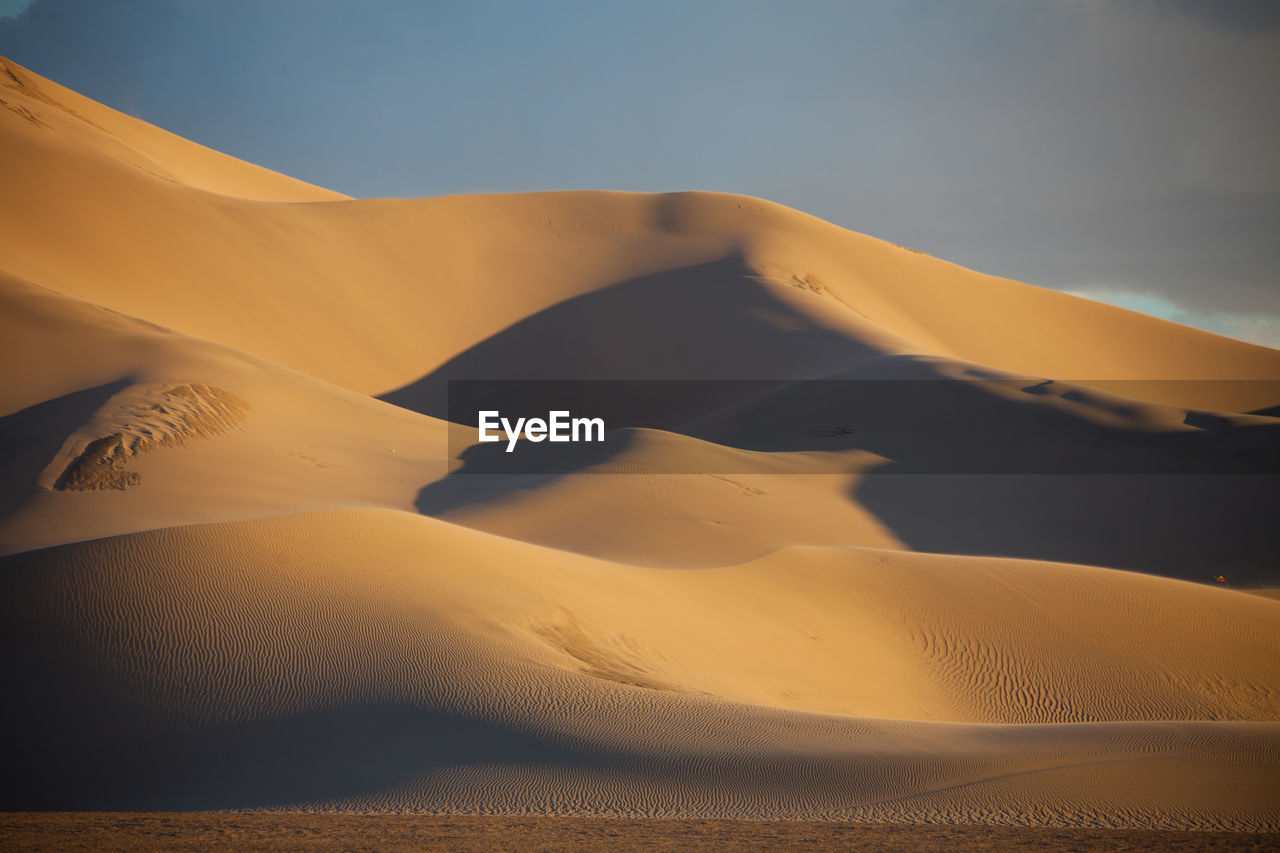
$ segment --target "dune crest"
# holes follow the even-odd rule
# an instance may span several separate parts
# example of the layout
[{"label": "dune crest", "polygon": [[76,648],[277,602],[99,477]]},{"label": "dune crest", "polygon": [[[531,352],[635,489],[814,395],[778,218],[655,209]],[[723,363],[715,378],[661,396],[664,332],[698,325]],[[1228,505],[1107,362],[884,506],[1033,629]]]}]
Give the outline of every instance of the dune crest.
[{"label": "dune crest", "polygon": [[[37,481],[44,488],[58,490],[80,490],[125,489],[142,481],[139,473],[123,470],[130,458],[159,447],[178,447],[196,439],[213,437],[235,427],[246,417],[250,405],[230,392],[210,385],[187,383],[141,389],[136,386],[129,391],[142,400],[124,402],[118,395],[109,401],[110,413],[104,416],[100,411],[93,425],[95,432],[109,432],[99,437],[73,436]],[[61,462],[66,457],[72,458],[69,463]]]}]

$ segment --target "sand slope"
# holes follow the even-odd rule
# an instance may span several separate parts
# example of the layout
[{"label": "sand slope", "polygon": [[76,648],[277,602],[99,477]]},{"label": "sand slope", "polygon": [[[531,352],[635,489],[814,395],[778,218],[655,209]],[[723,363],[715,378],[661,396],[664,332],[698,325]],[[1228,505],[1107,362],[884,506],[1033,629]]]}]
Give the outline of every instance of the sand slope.
[{"label": "sand slope", "polygon": [[6,473],[0,492],[0,554],[94,537],[197,521],[252,518],[322,507],[372,505],[411,509],[421,485],[446,474],[446,426],[439,421],[378,402],[214,344],[194,340],[15,280],[0,277],[0,340],[5,363],[23,366],[0,398],[10,415],[0,419],[0,460]]},{"label": "sand slope", "polygon": [[[251,203],[155,175],[124,161],[114,148],[132,141],[79,122],[73,135],[5,110],[0,116],[8,154],[0,163],[6,185],[24,203],[3,205],[4,271],[78,298],[262,357],[365,393],[384,393],[410,385],[448,365],[454,376],[508,375],[685,377],[795,377],[827,372],[886,351],[939,354],[1033,375],[1065,379],[1280,379],[1277,353],[1074,297],[987,276],[842,229],[763,200],[717,194],[566,193],[324,203]],[[1246,411],[1280,402],[1237,389],[1219,395],[1181,389],[1202,399],[1187,404]],[[67,119],[65,109],[25,94],[17,83],[3,88],[5,96],[46,123]],[[661,340],[644,332],[652,324],[665,328]]]},{"label": "sand slope", "polygon": [[[0,59],[0,86],[4,91],[0,99],[7,114],[6,143],[17,146],[25,132],[32,133],[42,147],[57,147],[65,162],[73,159],[67,154],[95,152],[102,161],[115,161],[170,183],[253,200],[276,201],[318,201],[342,199],[347,197],[224,155],[90,100],[7,59]],[[21,171],[9,165],[15,177]],[[28,161],[22,165],[33,167],[39,164]]]},{"label": "sand slope", "polygon": [[[1229,721],[1274,718],[1280,681],[1273,667],[1280,604],[1256,596],[1098,569],[831,549],[785,550],[757,563],[701,573],[635,569],[540,549],[404,513],[368,510],[142,533],[7,558],[4,577],[12,677],[43,673],[29,697],[42,716],[10,722],[27,733],[14,800],[30,807],[71,795],[82,808],[125,802],[112,780],[124,773],[129,797],[154,807],[233,805],[272,799],[450,809],[702,815],[728,811],[758,817],[887,817],[908,814],[926,820],[1274,827],[1268,790],[1276,783],[1276,724]],[[85,760],[102,769],[69,784],[62,771]],[[1137,642],[1120,650],[1106,637],[1123,625]],[[1214,621],[1193,637],[1180,626],[1209,613]],[[42,693],[72,686],[81,708]],[[985,726],[928,720],[1039,723],[1035,726]],[[72,729],[47,709],[62,706],[79,724]],[[1207,722],[1088,722],[1186,718]],[[205,773],[198,765],[216,752],[218,766]],[[324,745],[341,731],[354,742]]]},{"label": "sand slope", "polygon": [[[1280,830],[1280,601],[1231,588],[1280,585],[1274,512],[1280,421],[1256,413],[1280,404],[1280,353],[954,266],[757,199],[719,194],[569,193],[355,201],[213,152],[93,103],[2,59],[0,251],[0,586],[5,774],[2,809],[301,807],[500,813],[834,819],[1254,830]],[[498,470],[469,425],[448,422],[446,383],[454,378],[769,379],[766,392],[714,384],[661,428],[618,429],[567,467],[531,460],[523,471]]]}]

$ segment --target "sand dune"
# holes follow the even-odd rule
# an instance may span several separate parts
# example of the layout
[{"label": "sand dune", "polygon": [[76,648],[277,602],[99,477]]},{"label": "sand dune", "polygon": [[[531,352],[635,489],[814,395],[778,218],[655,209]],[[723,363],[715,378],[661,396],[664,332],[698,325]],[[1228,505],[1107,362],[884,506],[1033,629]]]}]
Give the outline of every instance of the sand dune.
[{"label": "sand dune", "polygon": [[[0,254],[0,566],[6,809],[304,808],[472,813],[849,820],[1280,831],[1280,563],[1274,511],[1280,420],[1260,414],[1280,404],[1280,353],[959,267],[754,198],[711,193],[645,194],[595,192],[357,201],[215,153],[95,103],[2,59]],[[517,469],[448,410],[447,383],[459,379],[719,380],[570,457],[528,455]]]},{"label": "sand dune", "polygon": [[[455,378],[484,378],[504,368],[523,378],[542,375],[576,379],[586,369],[609,378],[803,377],[845,367],[882,352],[933,353],[1036,376],[1066,379],[1276,380],[1280,357],[1274,352],[1078,298],[987,276],[839,228],[764,200],[718,194],[567,193],[325,203],[259,203],[158,177],[113,154],[128,140],[80,122],[75,135],[37,126],[6,112],[4,180],[24,205],[4,205],[4,271],[78,298],[261,357],[364,393],[380,394],[402,389],[453,363]],[[1189,405],[1244,412],[1276,404],[1277,398],[1223,385],[1217,392],[1181,389]],[[64,109],[25,95],[15,83],[3,92],[43,120],[66,118]],[[656,322],[666,331],[660,344],[642,330]]]},{"label": "sand dune", "polygon": [[[1100,569],[830,549],[785,550],[757,563],[698,573],[640,569],[569,556],[403,513],[366,510],[227,525],[175,528],[41,551],[7,559],[5,623],[16,639],[11,678],[41,671],[40,689],[74,689],[82,702],[71,738],[64,718],[20,720],[32,758],[11,798],[34,807],[65,790],[64,770],[89,754],[125,772],[149,807],[237,805],[271,793],[343,804],[494,810],[699,815],[726,809],[756,817],[886,817],[909,805],[918,818],[941,821],[1042,819],[1120,825],[1147,822],[1156,801],[1171,807],[1159,825],[1185,826],[1194,800],[1210,826],[1269,827],[1267,791],[1276,783],[1275,724],[1228,721],[1276,718],[1275,631],[1280,605],[1256,596]],[[107,807],[123,802],[109,775],[73,784],[78,807]],[[1106,636],[1120,624],[1139,642],[1119,650]],[[320,744],[350,726],[358,740],[329,750]],[[1128,785],[1159,767],[1160,791]],[[1181,628],[1191,618],[1216,620],[1194,637]],[[1220,789],[1208,805],[1199,787],[1208,774]],[[212,775],[194,769],[215,750],[220,764]],[[734,782],[710,789],[707,782],[731,768]],[[978,727],[955,721],[1059,724]],[[160,755],[174,763],[151,776]]]},{"label": "sand dune", "polygon": [[[111,109],[40,76],[7,59],[0,59],[0,86],[4,89],[2,106],[10,113],[5,143],[16,147],[27,141],[26,132],[32,133],[37,145],[57,148],[65,166],[92,150],[100,161],[113,161],[171,183],[252,200],[275,201],[317,201],[343,199],[347,196],[317,187],[214,151]],[[8,164],[15,178],[23,170]],[[13,115],[27,124],[13,124]],[[22,165],[38,165],[30,160]]]},{"label": "sand dune", "polygon": [[[0,337],[6,363],[42,367],[14,377],[1,400],[12,413],[0,420],[0,456],[6,472],[0,502],[7,509],[0,523],[0,553],[197,521],[253,518],[317,508],[372,505],[411,509],[422,484],[442,477],[447,469],[446,426],[438,421],[379,402],[207,342],[191,339],[18,281],[0,278],[7,312],[0,316]],[[85,458],[115,440],[103,471]],[[113,486],[92,482],[94,476],[112,478]],[[77,485],[73,477],[79,472],[91,482]]]}]

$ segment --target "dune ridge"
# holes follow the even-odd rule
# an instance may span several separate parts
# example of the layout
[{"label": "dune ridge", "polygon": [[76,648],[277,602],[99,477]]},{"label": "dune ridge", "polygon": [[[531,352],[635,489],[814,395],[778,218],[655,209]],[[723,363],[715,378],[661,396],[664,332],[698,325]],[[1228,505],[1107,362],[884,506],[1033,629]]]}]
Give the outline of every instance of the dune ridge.
[{"label": "dune ridge", "polygon": [[194,439],[212,437],[238,425],[246,415],[249,404],[224,389],[196,383],[186,383],[165,387],[140,389],[143,400],[127,403],[114,398],[114,423],[95,424],[97,433],[116,428],[120,430],[95,438],[76,437],[75,444],[64,447],[58,456],[70,456],[72,460],[64,465],[56,459],[37,482],[44,487],[56,490],[80,490],[123,489],[140,483],[140,474],[122,469],[130,458],[155,448],[181,446]]},{"label": "dune ridge", "polygon": [[[788,819],[1280,831],[1280,570],[1273,507],[1279,456],[1280,352],[972,271],[744,195],[588,192],[359,201],[221,155],[83,98],[2,59],[0,302],[0,588],[6,766],[0,809],[302,809],[646,817]],[[450,421],[445,392],[452,379],[769,380],[767,390],[713,383],[666,428],[616,429],[611,443],[562,469],[487,470],[472,425]]]}]

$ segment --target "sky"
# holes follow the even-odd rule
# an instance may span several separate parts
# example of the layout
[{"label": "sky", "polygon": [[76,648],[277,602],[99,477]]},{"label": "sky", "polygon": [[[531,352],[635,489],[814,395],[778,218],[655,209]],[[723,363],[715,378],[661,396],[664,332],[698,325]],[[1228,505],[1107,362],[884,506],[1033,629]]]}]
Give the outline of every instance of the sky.
[{"label": "sky", "polygon": [[0,0],[0,53],[89,97],[203,144],[296,177],[360,197],[577,189],[711,190],[763,196],[850,228],[987,272],[1064,290],[1257,343],[1280,346],[1280,2],[1265,0],[505,0]]}]

